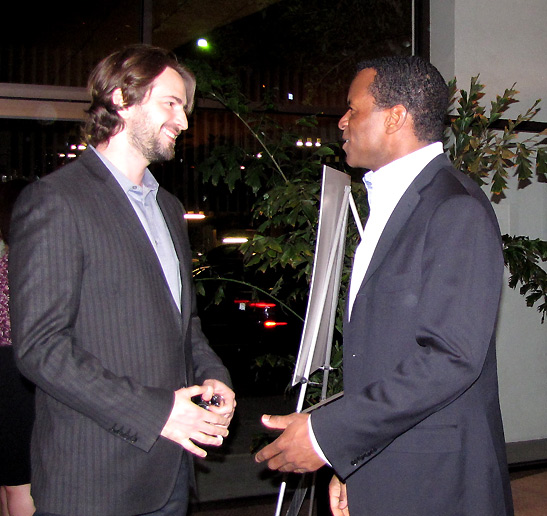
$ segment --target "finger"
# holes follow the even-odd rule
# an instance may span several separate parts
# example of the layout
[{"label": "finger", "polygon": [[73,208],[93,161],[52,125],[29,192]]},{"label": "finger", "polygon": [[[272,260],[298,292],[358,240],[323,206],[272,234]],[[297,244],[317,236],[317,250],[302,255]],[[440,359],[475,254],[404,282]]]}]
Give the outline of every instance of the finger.
[{"label": "finger", "polygon": [[280,453],[280,451],[277,446],[275,441],[268,445],[258,452],[255,456],[255,461],[259,463],[261,462],[268,461]]},{"label": "finger", "polygon": [[181,389],[179,390],[184,392],[184,394],[187,398],[191,398],[195,396],[201,395],[203,397],[207,393],[213,389],[209,386],[201,385],[194,385],[189,387]]},{"label": "finger", "polygon": [[226,420],[225,416],[217,413],[212,410],[199,407],[196,406],[196,408],[199,412],[199,418],[202,422],[202,425],[211,425],[221,427],[227,427]]},{"label": "finger", "polygon": [[261,419],[262,423],[269,428],[283,430],[288,426],[289,422],[287,416],[280,416],[270,415],[264,414]]},{"label": "finger", "polygon": [[[213,405],[212,405],[208,407],[209,411],[221,416],[224,418],[233,414],[233,410],[231,406],[227,405],[222,405],[218,407]],[[225,422],[222,423],[225,424]]]},{"label": "finger", "polygon": [[339,507],[340,497],[340,482],[337,477],[333,476],[333,477],[329,485],[329,503],[331,511],[334,516],[341,516],[341,512]]},{"label": "finger", "polygon": [[206,433],[201,433],[193,433],[190,437],[193,441],[208,446],[215,446],[217,447],[223,444],[224,440],[222,436],[205,434]]},{"label": "finger", "polygon": [[272,458],[267,463],[269,469],[279,471],[285,473],[290,473],[295,472],[296,465],[292,463],[287,461],[285,455],[280,453]]},{"label": "finger", "polygon": [[329,502],[331,511],[333,515],[334,516],[344,516],[343,510],[339,508],[339,500],[331,495],[329,498]]},{"label": "finger", "polygon": [[212,385],[204,383],[202,387],[205,389],[201,396],[204,401],[210,401],[214,394],[214,389]]},{"label": "finger", "polygon": [[196,426],[197,431],[210,436],[217,437],[227,437],[229,433],[228,429],[225,425],[208,423],[209,422],[205,422]]},{"label": "finger", "polygon": [[[222,382],[218,380],[208,379],[203,382],[203,385],[209,386],[213,389],[213,393],[220,397],[222,400],[222,402],[229,402],[227,401],[232,400],[235,396],[234,392],[228,386]],[[211,398],[207,398],[208,400]]]},{"label": "finger", "polygon": [[341,483],[340,486],[340,492],[339,507],[340,509],[344,509],[348,507],[347,498],[347,491],[346,484]]},{"label": "finger", "polygon": [[193,443],[189,438],[187,438],[180,442],[181,446],[187,450],[189,452],[199,457],[204,458],[207,456],[207,452],[201,448],[200,448]]}]

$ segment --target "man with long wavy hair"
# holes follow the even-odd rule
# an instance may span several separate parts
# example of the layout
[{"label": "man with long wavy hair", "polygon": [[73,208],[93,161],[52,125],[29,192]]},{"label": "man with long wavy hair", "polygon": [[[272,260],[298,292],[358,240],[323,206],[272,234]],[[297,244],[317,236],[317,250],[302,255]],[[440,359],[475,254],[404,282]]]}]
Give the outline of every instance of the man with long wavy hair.
[{"label": "man with long wavy hair", "polygon": [[[208,344],[197,316],[191,272],[191,255],[181,202],[161,188],[147,168],[151,162],[173,159],[176,137],[188,127],[187,116],[193,106],[195,77],[167,51],[142,44],[121,50],[105,58],[90,75],[89,88],[92,100],[85,129],[89,147],[76,161],[30,185],[21,196],[15,210],[12,228],[12,252],[14,267],[10,270],[13,341],[20,370],[37,385],[37,409],[32,452],[32,490],[38,515],[83,516],[185,515],[193,478],[192,455],[205,456],[203,445],[219,446],[227,434],[235,403],[228,373]],[[192,402],[195,395],[209,402],[215,394],[218,404],[205,409]]]}]

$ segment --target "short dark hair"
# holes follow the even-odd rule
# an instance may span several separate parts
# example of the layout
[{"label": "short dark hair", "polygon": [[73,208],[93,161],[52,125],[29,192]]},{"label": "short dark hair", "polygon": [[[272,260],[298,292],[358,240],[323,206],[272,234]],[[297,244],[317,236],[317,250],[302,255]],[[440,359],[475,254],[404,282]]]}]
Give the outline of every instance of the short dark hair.
[{"label": "short dark hair", "polygon": [[88,89],[91,96],[91,104],[87,112],[88,118],[84,127],[84,136],[87,142],[93,145],[103,143],[122,130],[125,123],[118,113],[119,106],[114,105],[112,98],[113,93],[117,88],[121,89],[125,108],[141,103],[150,90],[155,79],[167,68],[172,68],[179,73],[185,85],[186,91],[186,101],[185,110],[188,114],[192,110],[196,83],[194,75],[188,69],[178,62],[177,58],[173,53],[161,48],[143,44],[132,45],[113,53],[102,60],[91,73],[88,83]]},{"label": "short dark hair", "polygon": [[414,56],[393,56],[362,61],[358,66],[358,72],[368,68],[373,69],[377,72],[369,90],[375,100],[375,104],[382,109],[387,109],[399,104],[404,106],[412,116],[414,124],[414,132],[418,140],[428,142],[442,141],[449,99],[449,92],[447,84],[438,70],[430,63],[422,58]]}]

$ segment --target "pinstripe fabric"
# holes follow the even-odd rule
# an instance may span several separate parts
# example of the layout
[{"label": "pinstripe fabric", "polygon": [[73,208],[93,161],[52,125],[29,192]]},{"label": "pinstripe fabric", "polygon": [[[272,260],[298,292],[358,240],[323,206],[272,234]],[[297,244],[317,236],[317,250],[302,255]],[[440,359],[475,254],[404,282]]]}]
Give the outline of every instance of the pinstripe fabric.
[{"label": "pinstripe fabric", "polygon": [[170,231],[181,266],[182,290],[182,317],[171,295],[155,253],[140,222],[120,186],[92,151],[86,151],[79,160],[31,185],[22,194],[14,212],[10,264],[12,334],[19,367],[37,386],[37,410],[32,449],[33,471],[33,492],[38,510],[71,516],[127,516],[154,511],[164,504],[173,488],[183,449],[158,435],[171,411],[174,390],[212,377],[228,382],[228,374],[205,340],[197,317],[191,275],[191,256],[181,203],[161,188],[157,197]]}]

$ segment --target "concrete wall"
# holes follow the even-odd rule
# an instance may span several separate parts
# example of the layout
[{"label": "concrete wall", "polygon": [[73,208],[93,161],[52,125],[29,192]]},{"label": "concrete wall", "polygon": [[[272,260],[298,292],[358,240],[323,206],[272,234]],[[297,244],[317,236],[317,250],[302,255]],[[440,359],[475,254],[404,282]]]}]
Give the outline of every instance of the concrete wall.
[{"label": "concrete wall", "polygon": [[[543,110],[537,120],[547,122],[547,0],[526,0],[522,2],[505,0],[430,0],[431,30],[431,60],[447,80],[456,76],[459,87],[468,90],[471,77],[480,74],[480,79],[486,88],[486,102],[516,83],[521,102],[512,107],[509,116],[525,111],[536,99],[544,97]],[[498,355],[501,402],[507,441],[511,443],[547,439],[547,321],[542,325],[538,312],[533,308],[526,307],[522,296],[507,287],[504,291],[498,327]],[[507,196],[496,208],[502,232],[547,240],[547,184],[535,182],[525,189],[518,191],[512,180]]]}]

